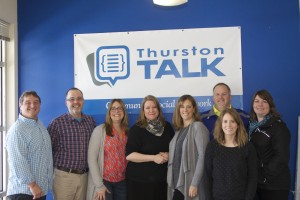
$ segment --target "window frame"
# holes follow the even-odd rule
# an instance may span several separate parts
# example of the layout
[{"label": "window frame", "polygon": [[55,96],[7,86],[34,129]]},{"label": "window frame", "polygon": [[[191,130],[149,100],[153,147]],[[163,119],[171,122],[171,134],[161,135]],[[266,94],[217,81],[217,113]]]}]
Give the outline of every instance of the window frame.
[{"label": "window frame", "polygon": [[6,83],[5,78],[6,73],[5,71],[6,45],[6,41],[0,38],[0,109],[0,147],[1,145],[0,152],[0,199],[1,199],[6,195],[5,178],[6,180],[5,169],[5,164],[6,166],[5,158],[4,154],[5,154],[4,144],[4,140],[6,132],[5,126],[6,122],[6,116],[5,91],[6,86],[5,83]]}]

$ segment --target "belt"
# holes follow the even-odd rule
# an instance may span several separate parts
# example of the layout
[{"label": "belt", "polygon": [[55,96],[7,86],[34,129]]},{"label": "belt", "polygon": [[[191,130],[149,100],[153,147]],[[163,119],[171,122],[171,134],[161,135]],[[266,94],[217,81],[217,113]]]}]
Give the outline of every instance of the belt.
[{"label": "belt", "polygon": [[56,167],[59,171],[60,170],[70,173],[79,174],[83,174],[89,171],[89,169],[81,170],[72,169],[63,167],[58,167],[60,166]]}]

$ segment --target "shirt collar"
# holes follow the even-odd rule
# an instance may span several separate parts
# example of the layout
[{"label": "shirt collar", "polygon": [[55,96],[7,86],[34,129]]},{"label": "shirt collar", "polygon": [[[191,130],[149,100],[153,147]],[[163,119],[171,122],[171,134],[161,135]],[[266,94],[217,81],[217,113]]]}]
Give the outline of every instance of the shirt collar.
[{"label": "shirt collar", "polygon": [[38,118],[37,120],[24,117],[20,112],[19,117],[19,119],[25,122],[31,123],[35,123],[38,122]]},{"label": "shirt collar", "polygon": [[[215,106],[214,104],[213,109],[215,114],[219,117],[221,115],[221,111],[218,110]],[[231,103],[229,108],[232,108]]]},{"label": "shirt collar", "polygon": [[[67,114],[68,118],[70,121],[74,120],[79,121],[75,118],[68,112]],[[81,119],[81,123],[85,118],[85,116],[82,112]]]}]

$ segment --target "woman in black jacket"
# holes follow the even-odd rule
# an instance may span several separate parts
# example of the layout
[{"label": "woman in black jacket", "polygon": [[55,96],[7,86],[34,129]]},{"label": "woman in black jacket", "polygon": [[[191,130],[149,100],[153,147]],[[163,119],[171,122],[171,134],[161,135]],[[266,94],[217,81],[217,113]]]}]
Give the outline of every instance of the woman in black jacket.
[{"label": "woman in black jacket", "polygon": [[273,99],[270,93],[266,90],[261,90],[256,92],[252,101],[252,107],[250,115],[250,121],[249,132],[250,140],[254,145],[256,149],[258,158],[258,178],[257,199],[262,200],[287,200],[289,195],[290,181],[289,159],[290,157],[290,132],[286,125],[281,119],[279,113],[276,111]]}]

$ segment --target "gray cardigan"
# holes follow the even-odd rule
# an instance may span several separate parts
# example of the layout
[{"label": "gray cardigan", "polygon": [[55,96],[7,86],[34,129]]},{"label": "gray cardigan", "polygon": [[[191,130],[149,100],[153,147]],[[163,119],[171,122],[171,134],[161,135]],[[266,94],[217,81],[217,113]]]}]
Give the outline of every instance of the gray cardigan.
[{"label": "gray cardigan", "polygon": [[[182,155],[180,171],[179,178],[177,185],[173,182],[172,168],[175,148],[177,139],[180,131],[176,131],[175,135],[171,141],[169,145],[169,153],[168,172],[167,176],[168,188],[168,200],[172,200],[174,189],[178,190],[185,196],[185,200],[206,200],[204,184],[204,160],[206,147],[209,142],[209,131],[202,122],[197,121],[190,124],[188,132],[182,146]],[[189,187],[192,185],[198,188],[196,197],[192,198],[188,197]]]},{"label": "gray cardigan", "polygon": [[95,192],[100,190],[105,189],[105,187],[103,183],[103,174],[104,152],[104,143],[106,134],[105,125],[101,124],[94,129],[91,136],[88,149],[88,163],[89,169],[88,178],[87,195],[86,200],[93,200],[94,198]]}]

